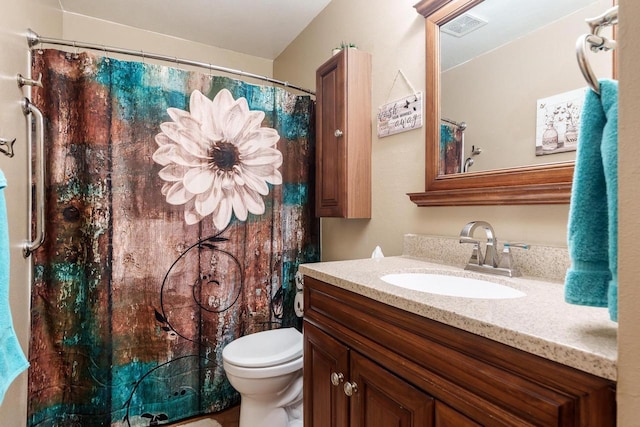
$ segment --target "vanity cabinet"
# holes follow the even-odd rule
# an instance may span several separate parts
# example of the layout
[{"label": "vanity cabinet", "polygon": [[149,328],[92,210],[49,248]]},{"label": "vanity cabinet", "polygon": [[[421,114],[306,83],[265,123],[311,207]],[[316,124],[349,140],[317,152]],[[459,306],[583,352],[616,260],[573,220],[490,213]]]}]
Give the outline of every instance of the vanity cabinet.
[{"label": "vanity cabinet", "polygon": [[348,48],[335,55],[317,69],[316,76],[316,216],[321,217],[370,218],[371,214],[371,57],[368,53],[355,49]]},{"label": "vanity cabinet", "polygon": [[305,275],[304,358],[304,414],[306,427],[434,426],[439,427],[515,426],[615,426],[615,383],[502,344],[387,305],[309,277]]}]

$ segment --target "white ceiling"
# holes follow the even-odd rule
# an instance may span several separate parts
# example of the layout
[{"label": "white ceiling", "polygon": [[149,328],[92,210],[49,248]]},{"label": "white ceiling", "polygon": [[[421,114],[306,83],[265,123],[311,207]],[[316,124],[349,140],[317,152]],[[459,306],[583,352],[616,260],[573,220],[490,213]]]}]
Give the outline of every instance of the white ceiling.
[{"label": "white ceiling", "polygon": [[[326,6],[332,0],[76,0],[59,0],[64,12],[79,14],[239,52],[268,59],[275,59]],[[473,36],[458,38],[441,34],[441,49],[448,54],[442,60],[442,69],[445,70],[540,27],[589,4],[603,0],[496,0],[489,0],[473,8],[471,13],[490,22],[485,26],[472,32]]]},{"label": "white ceiling", "polygon": [[[488,22],[488,24],[460,38],[441,33],[441,51],[447,53],[441,57],[441,67],[443,71],[465,62],[483,53],[487,52],[577,11],[597,2],[611,4],[612,1],[596,0],[487,0],[471,9],[470,13],[476,17]],[[588,32],[588,27],[585,22],[584,31]],[[590,16],[581,16],[576,19],[583,19]],[[601,11],[605,11],[607,7],[603,7]]]},{"label": "white ceiling", "polygon": [[59,0],[63,11],[83,15],[181,38],[268,59],[275,59],[325,7],[331,0],[102,0]]}]

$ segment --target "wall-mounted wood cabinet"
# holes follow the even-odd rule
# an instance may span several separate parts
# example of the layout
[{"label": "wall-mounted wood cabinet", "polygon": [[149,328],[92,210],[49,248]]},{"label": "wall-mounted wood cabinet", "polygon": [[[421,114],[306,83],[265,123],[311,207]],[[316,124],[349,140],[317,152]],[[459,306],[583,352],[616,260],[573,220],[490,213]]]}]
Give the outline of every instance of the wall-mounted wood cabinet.
[{"label": "wall-mounted wood cabinet", "polygon": [[615,383],[455,328],[401,310],[305,276],[304,293],[304,405],[305,427],[414,427],[547,426],[588,426],[611,427],[616,426]]},{"label": "wall-mounted wood cabinet", "polygon": [[316,95],[317,99],[316,120],[316,214],[319,217],[371,218],[371,55],[357,49],[344,49],[318,68],[316,75]]}]

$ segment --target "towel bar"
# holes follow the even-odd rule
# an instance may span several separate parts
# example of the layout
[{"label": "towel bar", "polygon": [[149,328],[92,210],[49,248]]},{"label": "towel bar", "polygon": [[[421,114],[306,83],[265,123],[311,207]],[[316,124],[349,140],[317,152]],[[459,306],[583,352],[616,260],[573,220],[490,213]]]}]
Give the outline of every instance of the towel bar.
[{"label": "towel bar", "polygon": [[586,57],[587,44],[590,44],[590,50],[595,52],[613,50],[616,46],[616,41],[607,39],[599,34],[601,29],[606,26],[613,25],[618,23],[618,6],[614,6],[598,17],[585,20],[590,27],[591,33],[585,34],[578,38],[576,44],[576,54],[579,67],[585,79],[592,90],[599,95],[600,93],[599,83]]}]

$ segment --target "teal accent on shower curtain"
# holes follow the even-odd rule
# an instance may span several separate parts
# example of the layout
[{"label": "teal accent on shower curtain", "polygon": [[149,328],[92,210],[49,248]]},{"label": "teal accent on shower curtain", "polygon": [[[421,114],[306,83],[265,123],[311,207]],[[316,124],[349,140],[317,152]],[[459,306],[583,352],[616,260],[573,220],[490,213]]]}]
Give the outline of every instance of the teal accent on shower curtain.
[{"label": "teal accent on shower curtain", "polygon": [[295,276],[299,263],[319,261],[319,224],[312,214],[314,163],[313,101],[307,96],[294,95],[282,89],[248,84],[232,79],[169,67],[52,50],[34,51],[33,75],[43,74],[43,88],[33,88],[33,103],[44,112],[47,165],[45,244],[33,254],[28,426],[141,426],[162,425],[226,409],[240,401],[224,375],[221,353],[226,344],[242,335],[283,326],[301,327],[301,321],[294,316]]}]

